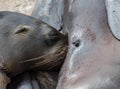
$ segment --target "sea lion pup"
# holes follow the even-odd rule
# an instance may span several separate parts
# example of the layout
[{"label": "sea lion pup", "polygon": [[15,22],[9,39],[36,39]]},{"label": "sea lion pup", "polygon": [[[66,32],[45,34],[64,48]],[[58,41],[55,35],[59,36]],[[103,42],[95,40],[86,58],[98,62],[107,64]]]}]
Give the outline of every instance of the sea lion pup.
[{"label": "sea lion pup", "polygon": [[0,12],[0,89],[6,89],[6,86],[8,83],[9,78],[7,77],[12,77],[27,70],[31,69],[48,70],[63,62],[63,60],[66,54],[67,46],[67,37],[63,35],[53,28],[45,23],[37,20],[37,19],[34,18],[26,15],[14,12],[5,11],[1,11],[3,12]]}]

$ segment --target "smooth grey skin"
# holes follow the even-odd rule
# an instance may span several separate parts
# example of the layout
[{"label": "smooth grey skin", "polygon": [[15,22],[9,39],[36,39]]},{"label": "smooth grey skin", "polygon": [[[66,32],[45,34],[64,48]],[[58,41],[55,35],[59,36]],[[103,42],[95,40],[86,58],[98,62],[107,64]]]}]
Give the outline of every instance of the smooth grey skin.
[{"label": "smooth grey skin", "polygon": [[[11,77],[12,75],[12,77],[27,70],[34,69],[45,70],[49,70],[61,64],[64,60],[63,60],[66,54],[67,47],[67,37],[63,35],[55,29],[45,23],[38,20],[32,17],[22,14],[14,12],[2,11],[4,12],[0,12],[0,54],[0,68],[1,72],[0,73],[1,74],[0,76],[1,77],[4,77],[5,73]],[[4,89],[5,88],[1,88],[2,86],[1,84],[0,87],[0,89]],[[2,81],[4,81],[0,78],[0,82]]]},{"label": "smooth grey skin", "polygon": [[105,0],[106,2],[106,8],[107,12],[108,20],[109,25],[112,32],[115,37],[120,40],[120,0]]},{"label": "smooth grey skin", "polygon": [[60,30],[63,24],[63,19],[64,5],[64,0],[37,0],[36,4],[35,5],[34,9],[32,13],[32,16],[45,22],[53,27],[58,30]]},{"label": "smooth grey skin", "polygon": [[62,67],[62,69],[59,76],[57,88],[55,89],[120,89],[120,41],[114,37],[108,24],[107,13],[106,9],[105,0],[65,0],[65,17],[63,18],[65,22],[64,23],[64,28],[63,26],[64,31],[68,32],[69,43],[69,47],[67,57]]}]

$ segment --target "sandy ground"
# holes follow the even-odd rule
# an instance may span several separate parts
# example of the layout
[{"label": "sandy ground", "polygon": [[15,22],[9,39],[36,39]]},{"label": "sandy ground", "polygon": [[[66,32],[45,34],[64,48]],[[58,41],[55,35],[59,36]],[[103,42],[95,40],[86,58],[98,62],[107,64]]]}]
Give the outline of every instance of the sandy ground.
[{"label": "sandy ground", "polygon": [[0,0],[0,11],[13,11],[23,13],[29,15],[31,15],[32,11],[37,0]]}]

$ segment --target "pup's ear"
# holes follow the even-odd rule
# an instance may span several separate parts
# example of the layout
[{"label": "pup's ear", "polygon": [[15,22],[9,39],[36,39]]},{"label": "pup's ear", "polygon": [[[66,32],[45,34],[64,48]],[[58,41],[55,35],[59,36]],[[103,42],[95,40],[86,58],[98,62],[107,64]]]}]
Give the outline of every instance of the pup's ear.
[{"label": "pup's ear", "polygon": [[111,30],[111,31],[115,37],[119,40],[120,40],[120,0],[105,0],[107,13],[108,19],[108,23]]}]

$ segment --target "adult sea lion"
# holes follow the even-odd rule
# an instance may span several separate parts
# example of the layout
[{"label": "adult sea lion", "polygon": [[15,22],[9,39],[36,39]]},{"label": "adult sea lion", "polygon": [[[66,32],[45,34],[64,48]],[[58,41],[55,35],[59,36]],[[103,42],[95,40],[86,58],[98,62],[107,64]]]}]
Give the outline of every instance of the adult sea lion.
[{"label": "adult sea lion", "polygon": [[[69,0],[65,0],[65,14],[64,12],[65,17],[63,18],[65,22],[64,21],[64,25],[63,29],[68,32],[69,38],[69,49],[66,59],[64,63],[60,74],[59,81],[57,87],[57,89],[120,89],[120,41],[117,39],[120,39],[120,0]],[[107,1],[107,3],[106,3],[105,5],[105,1]],[[106,5],[108,6],[106,10]]]},{"label": "adult sea lion", "polygon": [[37,19],[34,18],[26,15],[14,12],[13,12],[4,11],[0,12],[0,55],[0,89],[7,89],[4,87],[6,87],[8,79],[6,78],[14,76],[27,70],[37,68],[35,69],[48,70],[62,63],[64,58],[66,54],[67,46],[67,37],[63,35],[53,28],[45,23],[37,20]]}]

